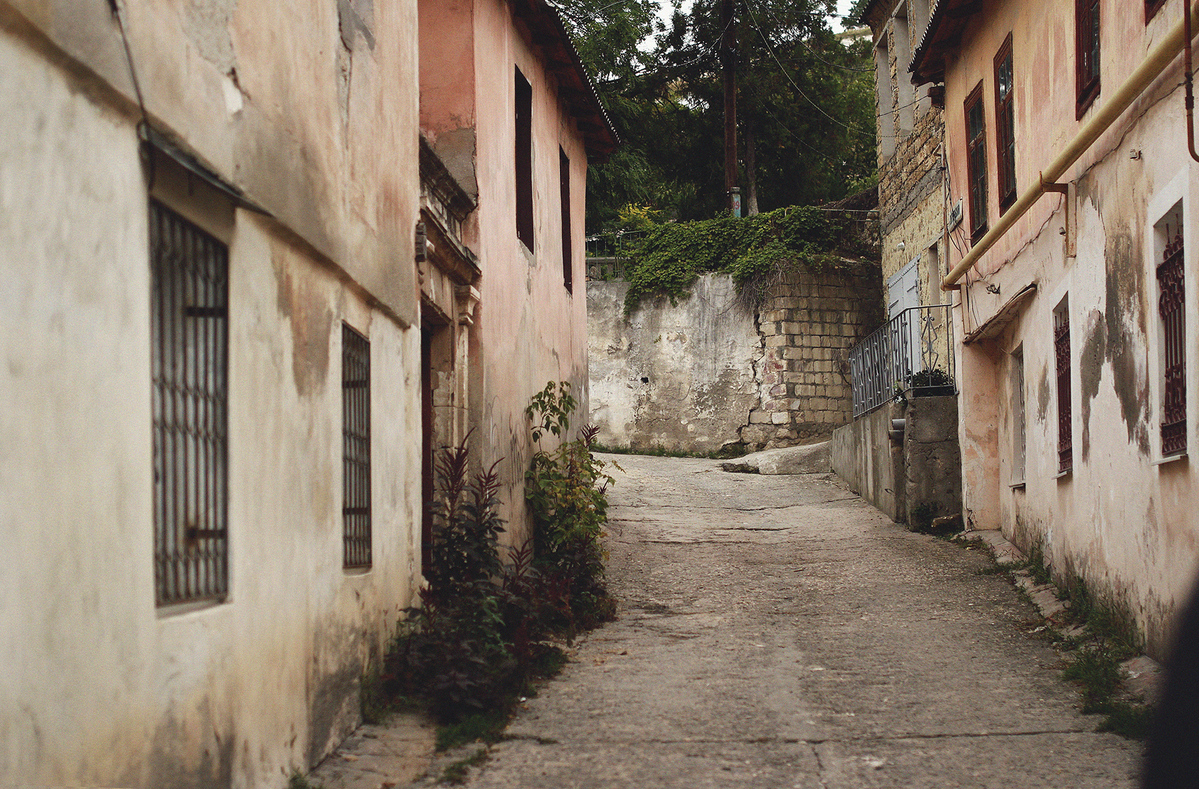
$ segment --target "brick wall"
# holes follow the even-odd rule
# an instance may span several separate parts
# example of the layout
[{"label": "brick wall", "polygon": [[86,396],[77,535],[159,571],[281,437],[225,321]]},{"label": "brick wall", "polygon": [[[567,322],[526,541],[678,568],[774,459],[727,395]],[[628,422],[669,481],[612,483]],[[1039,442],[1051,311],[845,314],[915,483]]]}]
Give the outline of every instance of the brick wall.
[{"label": "brick wall", "polygon": [[883,305],[878,266],[858,262],[842,272],[790,271],[771,288],[758,313],[758,331],[765,349],[756,374],[759,385],[759,404],[748,413],[748,423],[740,429],[740,441],[750,450],[790,445],[831,434],[833,429],[852,420],[852,399],[848,361],[849,350],[882,322]]}]

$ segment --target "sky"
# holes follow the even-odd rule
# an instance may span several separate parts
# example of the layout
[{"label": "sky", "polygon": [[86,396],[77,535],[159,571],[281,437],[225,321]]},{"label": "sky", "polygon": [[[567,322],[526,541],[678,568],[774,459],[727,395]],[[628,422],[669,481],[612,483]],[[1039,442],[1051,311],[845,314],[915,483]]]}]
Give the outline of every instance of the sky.
[{"label": "sky", "polygon": [[[853,0],[837,0],[837,6],[838,14],[843,16],[848,13],[853,4]],[[852,27],[855,25],[847,25],[843,24],[841,19],[831,19],[830,24],[834,31],[840,31],[848,27]]]}]

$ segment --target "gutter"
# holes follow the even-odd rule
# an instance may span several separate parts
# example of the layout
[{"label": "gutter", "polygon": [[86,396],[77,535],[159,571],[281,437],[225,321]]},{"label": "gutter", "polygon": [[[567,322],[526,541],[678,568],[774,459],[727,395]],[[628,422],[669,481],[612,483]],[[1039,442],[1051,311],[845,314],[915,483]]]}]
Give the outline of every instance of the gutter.
[{"label": "gutter", "polygon": [[[958,280],[977,263],[1037,201],[1046,191],[1061,191],[1062,187],[1055,184],[1065,173],[1170,64],[1188,43],[1185,36],[1186,19],[1180,19],[1104,106],[1098,110],[1063,151],[1041,171],[1039,181],[1023,193],[984,236],[941,281],[941,290],[959,290]],[[1199,2],[1186,1],[1194,24],[1199,24]]]}]

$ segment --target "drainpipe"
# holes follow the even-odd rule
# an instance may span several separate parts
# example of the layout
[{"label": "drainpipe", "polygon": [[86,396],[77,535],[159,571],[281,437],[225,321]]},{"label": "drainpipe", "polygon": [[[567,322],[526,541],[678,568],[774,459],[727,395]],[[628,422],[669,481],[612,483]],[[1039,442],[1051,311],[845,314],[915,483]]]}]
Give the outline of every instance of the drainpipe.
[{"label": "drainpipe", "polygon": [[1191,25],[1191,16],[1184,11],[1189,5],[1189,0],[1183,0],[1185,29],[1184,36],[1185,43],[1184,48],[1185,56],[1184,61],[1185,105],[1187,125],[1188,149],[1193,160],[1199,163],[1199,155],[1196,151],[1194,129],[1194,82],[1192,70],[1192,53],[1193,37]]},{"label": "drainpipe", "polygon": [[1079,131],[1073,141],[1050,163],[1041,171],[1040,178],[1003,215],[995,225],[941,281],[941,290],[956,290],[962,288],[958,281],[1041,197],[1123,113],[1168,66],[1189,42],[1186,35],[1191,23],[1199,23],[1199,2],[1192,4],[1191,0],[1185,0],[1190,10],[1189,20],[1187,14],[1172,27],[1161,42],[1149,53],[1144,61],[1125,82]]}]

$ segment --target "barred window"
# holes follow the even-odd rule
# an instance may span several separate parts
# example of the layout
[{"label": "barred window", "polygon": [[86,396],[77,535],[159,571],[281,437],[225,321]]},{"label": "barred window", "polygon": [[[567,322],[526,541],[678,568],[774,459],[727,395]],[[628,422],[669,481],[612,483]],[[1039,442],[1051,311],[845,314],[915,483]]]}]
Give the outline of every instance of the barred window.
[{"label": "barred window", "polygon": [[343,324],[342,382],[343,402],[343,567],[348,568],[369,568],[372,563],[371,506],[370,385],[370,356],[369,341],[349,326]]},{"label": "barred window", "polygon": [[1158,298],[1162,352],[1163,415],[1161,425],[1162,456],[1178,455],[1186,452],[1186,397],[1184,245],[1181,204],[1159,225],[1158,232],[1165,240],[1161,263],[1157,264]]},{"label": "barred window", "polygon": [[1072,469],[1072,406],[1070,328],[1068,301],[1064,299],[1053,312],[1057,392],[1059,473],[1066,473]]},{"label": "barred window", "polygon": [[228,589],[228,445],[227,441],[228,249],[222,242],[153,199],[150,203],[151,326],[153,508],[155,589],[157,605],[224,598]]}]

